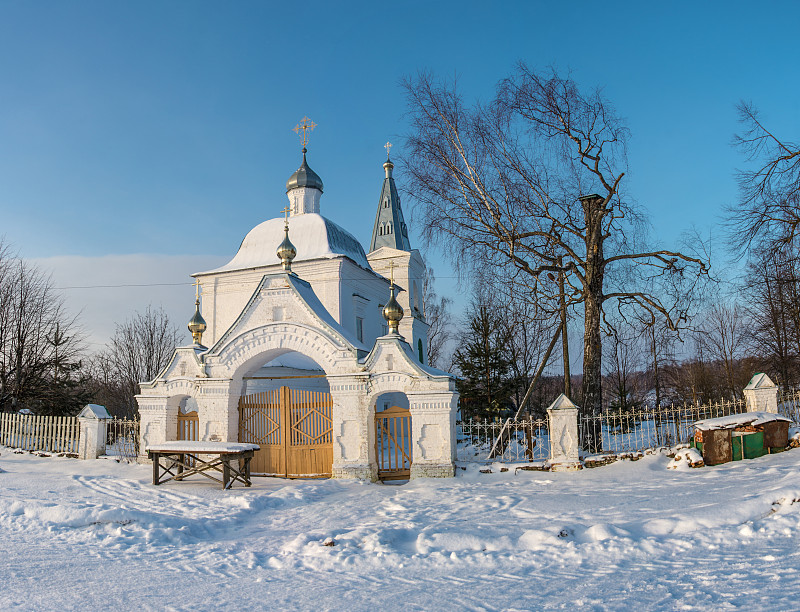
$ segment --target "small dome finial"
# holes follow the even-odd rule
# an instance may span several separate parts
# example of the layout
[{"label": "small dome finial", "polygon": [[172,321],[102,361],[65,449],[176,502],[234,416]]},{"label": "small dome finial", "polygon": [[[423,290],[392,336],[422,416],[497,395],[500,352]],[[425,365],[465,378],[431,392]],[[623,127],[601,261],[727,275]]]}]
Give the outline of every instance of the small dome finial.
[{"label": "small dome finial", "polygon": [[284,226],[285,235],[284,239],[279,246],[277,250],[277,256],[281,261],[284,271],[291,272],[291,263],[296,255],[296,249],[289,239],[288,233],[289,229],[288,219],[289,207],[286,207],[281,211],[285,213],[285,228]]},{"label": "small dome finial", "polygon": [[386,178],[392,178],[392,172],[394,165],[390,159],[390,150],[393,145],[388,141],[384,146],[387,152],[387,159],[383,166],[386,173]]},{"label": "small dome finial", "polygon": [[383,317],[387,320],[389,328],[389,333],[393,335],[399,335],[398,326],[399,328],[399,322],[402,320],[404,313],[403,309],[395,299],[394,290],[393,274],[394,262],[392,261],[390,265],[390,298],[383,310]]},{"label": "small dome finial", "polygon": [[201,345],[202,335],[207,328],[207,325],[200,313],[200,284],[198,278],[195,283],[196,291],[195,312],[187,327],[192,335],[193,343],[197,345]]}]

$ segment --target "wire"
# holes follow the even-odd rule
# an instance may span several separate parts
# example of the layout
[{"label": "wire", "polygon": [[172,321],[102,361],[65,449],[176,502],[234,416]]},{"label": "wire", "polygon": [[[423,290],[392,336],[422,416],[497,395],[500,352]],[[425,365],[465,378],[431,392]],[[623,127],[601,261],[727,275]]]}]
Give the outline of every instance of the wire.
[{"label": "wire", "polygon": [[[128,284],[90,285],[56,287],[57,290],[90,289],[127,288],[153,287],[164,286],[194,286],[194,283],[188,282],[180,282],[178,283],[150,283]],[[314,282],[340,280],[354,281],[363,280],[363,277],[329,277],[325,278],[316,278],[312,279]],[[208,284],[212,288],[227,285],[242,285],[242,279],[235,280],[224,280]],[[457,279],[457,276],[441,276],[437,275],[435,279]],[[417,279],[421,282],[423,279]]]}]

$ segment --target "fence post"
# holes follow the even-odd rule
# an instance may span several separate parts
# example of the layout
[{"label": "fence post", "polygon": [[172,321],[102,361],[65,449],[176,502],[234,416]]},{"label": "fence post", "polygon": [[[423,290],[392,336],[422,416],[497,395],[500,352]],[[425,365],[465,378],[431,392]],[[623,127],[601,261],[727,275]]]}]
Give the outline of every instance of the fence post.
[{"label": "fence post", "polygon": [[547,409],[549,422],[550,444],[550,456],[549,465],[551,471],[576,471],[582,468],[579,456],[578,423],[578,408],[562,393]]},{"label": "fence post", "polygon": [[79,450],[79,459],[95,459],[100,456],[105,454],[106,446],[106,426],[107,420],[111,418],[105,407],[94,404],[87,404],[78,415],[78,420],[80,427]]},{"label": "fence post", "polygon": [[778,406],[777,402],[778,388],[772,380],[764,373],[757,373],[752,378],[748,384],[744,389],[743,393],[746,400],[748,412],[759,412],[778,413]]}]

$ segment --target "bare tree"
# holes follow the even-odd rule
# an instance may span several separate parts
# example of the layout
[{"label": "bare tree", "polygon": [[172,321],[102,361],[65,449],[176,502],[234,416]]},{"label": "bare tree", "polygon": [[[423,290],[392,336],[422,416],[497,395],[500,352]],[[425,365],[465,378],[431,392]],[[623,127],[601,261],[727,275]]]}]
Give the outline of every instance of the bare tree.
[{"label": "bare tree", "polygon": [[747,296],[747,311],[750,324],[750,351],[761,358],[766,369],[784,386],[798,383],[798,358],[800,351],[800,281],[798,277],[797,260],[783,256],[781,252],[762,250],[753,253],[749,264],[744,291]]},{"label": "bare tree", "polygon": [[[412,124],[406,161],[410,178],[408,190],[418,206],[424,239],[439,243],[461,269],[488,268],[554,314],[559,312],[559,281],[563,274],[566,308],[583,310],[584,330],[582,404],[587,413],[600,410],[602,399],[602,333],[603,311],[645,310],[664,320],[669,329],[678,329],[688,316],[688,296],[707,268],[702,259],[675,251],[647,248],[643,243],[644,223],[621,191],[625,174],[628,130],[598,90],[584,95],[572,80],[555,72],[538,73],[521,64],[515,74],[501,82],[492,104],[466,107],[456,85],[439,82],[427,74],[405,82]],[[645,289],[650,280],[660,275],[684,286],[674,302]]]},{"label": "bare tree", "polygon": [[181,333],[162,308],[154,309],[149,305],[144,313],[136,312],[131,318],[116,326],[116,331],[107,348],[92,360],[91,369],[95,383],[95,392],[108,399],[110,411],[121,416],[134,416],[138,407],[134,396],[139,392],[139,383],[153,380],[167,364],[181,338]]},{"label": "bare tree", "polygon": [[438,296],[434,287],[435,279],[433,269],[426,265],[423,280],[423,309],[425,319],[429,326],[428,331],[428,364],[443,369],[449,369],[450,363],[445,363],[447,347],[452,335],[450,327],[451,323],[450,307],[452,299]]},{"label": "bare tree", "polygon": [[721,364],[724,375],[726,394],[729,398],[741,397],[748,373],[742,371],[741,360],[746,354],[748,335],[748,327],[744,311],[738,304],[728,305],[720,302],[711,307],[704,319],[699,341],[707,360]]},{"label": "bare tree", "polygon": [[77,324],[76,318],[67,314],[62,297],[55,289],[49,276],[35,266],[12,254],[10,248],[0,240],[0,409],[15,410],[26,408],[45,414],[73,414],[85,399],[81,387],[81,381],[76,378],[83,349],[83,339]]},{"label": "bare tree", "polygon": [[733,246],[741,255],[758,245],[773,250],[787,248],[796,255],[798,233],[800,229],[800,145],[781,138],[767,128],[759,116],[758,110],[750,103],[740,102],[737,107],[740,122],[744,128],[743,132],[734,136],[733,143],[745,156],[751,167],[737,172],[740,194],[739,201],[728,209],[729,238]]}]

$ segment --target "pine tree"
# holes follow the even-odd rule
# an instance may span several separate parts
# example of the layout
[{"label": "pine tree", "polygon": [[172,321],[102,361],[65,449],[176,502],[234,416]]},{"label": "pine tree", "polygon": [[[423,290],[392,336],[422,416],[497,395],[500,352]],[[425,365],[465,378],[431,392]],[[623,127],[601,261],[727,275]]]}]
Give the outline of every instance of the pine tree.
[{"label": "pine tree", "polygon": [[511,413],[512,409],[511,397],[514,383],[510,360],[507,353],[511,337],[497,309],[491,306],[474,302],[467,315],[469,322],[466,330],[459,335],[459,347],[455,352],[453,359],[461,374],[461,379],[456,383],[460,396],[462,418],[490,418],[503,417]]}]

